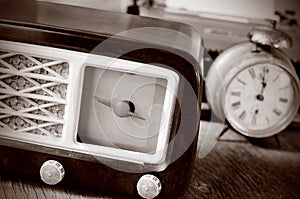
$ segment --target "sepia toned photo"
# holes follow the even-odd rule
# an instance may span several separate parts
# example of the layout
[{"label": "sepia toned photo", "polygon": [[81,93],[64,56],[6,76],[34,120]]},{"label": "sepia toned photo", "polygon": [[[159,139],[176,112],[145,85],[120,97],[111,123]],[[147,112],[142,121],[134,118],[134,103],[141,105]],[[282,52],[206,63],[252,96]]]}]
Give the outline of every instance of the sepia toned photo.
[{"label": "sepia toned photo", "polygon": [[74,0],[0,0],[0,199],[190,199],[249,199],[300,198],[300,127],[300,3],[296,0],[251,0]]}]

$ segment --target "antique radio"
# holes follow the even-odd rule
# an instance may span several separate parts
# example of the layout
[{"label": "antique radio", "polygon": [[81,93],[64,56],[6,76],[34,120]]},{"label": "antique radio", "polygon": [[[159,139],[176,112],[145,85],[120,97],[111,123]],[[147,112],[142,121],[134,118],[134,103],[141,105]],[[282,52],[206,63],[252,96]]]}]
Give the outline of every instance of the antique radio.
[{"label": "antique radio", "polygon": [[77,7],[31,1],[22,2],[15,11],[15,1],[6,1],[1,5],[0,34],[0,82],[1,86],[0,143],[0,173],[41,181],[50,185],[83,188],[100,193],[117,194],[132,198],[175,198],[184,191],[191,176],[195,156],[200,117],[200,109],[202,88],[201,65],[202,61],[201,38],[190,26],[178,23]]}]

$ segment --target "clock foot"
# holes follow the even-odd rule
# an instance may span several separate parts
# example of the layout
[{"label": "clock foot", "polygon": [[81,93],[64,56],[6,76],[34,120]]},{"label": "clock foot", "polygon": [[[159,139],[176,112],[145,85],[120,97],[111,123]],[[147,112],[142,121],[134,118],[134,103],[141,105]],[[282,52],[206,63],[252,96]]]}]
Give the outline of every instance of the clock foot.
[{"label": "clock foot", "polygon": [[[231,142],[244,143],[248,142],[246,138],[232,127],[227,121],[226,124],[226,125],[219,135],[216,139],[221,142]],[[225,137],[225,138],[222,137],[226,136]]]},{"label": "clock foot", "polygon": [[248,140],[252,145],[257,146],[262,148],[271,149],[282,150],[283,148],[279,139],[279,135],[277,134],[275,135],[270,137],[262,138],[257,138],[247,137]]},{"label": "clock foot", "polygon": [[279,149],[280,147],[281,149],[281,146],[278,134],[274,135],[274,138]]},{"label": "clock foot", "polygon": [[217,138],[217,141],[222,141],[221,138],[226,132],[230,129],[229,126],[226,126],[221,132]]}]

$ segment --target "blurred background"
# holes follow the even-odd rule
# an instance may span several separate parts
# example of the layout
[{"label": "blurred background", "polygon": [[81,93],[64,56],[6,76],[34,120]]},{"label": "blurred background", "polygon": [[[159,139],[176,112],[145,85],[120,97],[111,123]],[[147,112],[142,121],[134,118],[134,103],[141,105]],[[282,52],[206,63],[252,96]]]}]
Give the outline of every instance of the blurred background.
[{"label": "blurred background", "polygon": [[[297,0],[250,0],[252,1],[246,0],[187,0],[152,0],[153,4],[164,6],[171,8],[184,9],[191,12],[200,12],[210,14],[214,14],[232,16],[246,17],[262,19],[269,18],[275,19],[279,17],[275,15],[275,11],[283,13],[287,11],[294,11],[295,13],[294,17],[298,20],[300,19],[300,2]],[[127,7],[131,5],[133,1],[131,0],[87,0],[83,1],[79,0],[37,0],[40,1],[44,1],[65,4],[87,7],[98,9],[113,10],[111,11],[125,12],[127,11]],[[139,0],[140,4],[146,4],[150,0]]]},{"label": "blurred background", "polygon": [[132,14],[137,14],[137,10],[140,16],[144,16],[164,19],[187,23],[193,26],[201,35],[204,41],[204,47],[211,52],[212,57],[215,50],[217,55],[221,51],[238,42],[248,40],[247,35],[250,30],[258,25],[267,25],[272,26],[272,22],[277,21],[276,28],[285,32],[292,38],[293,44],[293,48],[284,50],[294,62],[298,63],[300,59],[300,30],[299,26],[300,22],[300,4],[299,0],[234,0],[144,0],[87,0],[83,1],[79,0],[36,0],[84,7],[107,10],[125,13],[129,11]]}]

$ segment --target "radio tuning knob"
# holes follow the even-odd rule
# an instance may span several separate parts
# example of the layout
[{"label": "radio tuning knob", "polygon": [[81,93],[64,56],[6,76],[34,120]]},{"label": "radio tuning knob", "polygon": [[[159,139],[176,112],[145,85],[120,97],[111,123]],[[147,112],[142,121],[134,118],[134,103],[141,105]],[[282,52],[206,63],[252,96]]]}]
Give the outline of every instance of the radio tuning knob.
[{"label": "radio tuning knob", "polygon": [[253,29],[253,30],[249,32],[248,36],[250,40],[251,41],[258,44],[271,46],[277,48],[290,48],[292,45],[292,39],[285,33],[279,30],[275,29],[275,27],[261,26],[263,27],[257,27]]},{"label": "radio tuning knob", "polygon": [[142,198],[149,199],[155,198],[161,191],[162,187],[160,180],[155,176],[150,174],[145,174],[147,175],[143,175],[139,180],[137,184],[137,189],[138,193]]},{"label": "radio tuning knob", "polygon": [[64,177],[65,173],[65,171],[62,165],[58,162],[54,160],[49,160],[45,162],[44,162],[40,169],[40,174],[41,180],[45,183],[49,185],[55,185],[61,181]]}]

